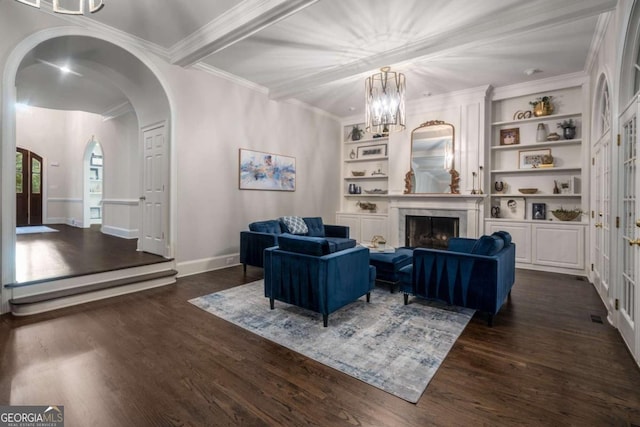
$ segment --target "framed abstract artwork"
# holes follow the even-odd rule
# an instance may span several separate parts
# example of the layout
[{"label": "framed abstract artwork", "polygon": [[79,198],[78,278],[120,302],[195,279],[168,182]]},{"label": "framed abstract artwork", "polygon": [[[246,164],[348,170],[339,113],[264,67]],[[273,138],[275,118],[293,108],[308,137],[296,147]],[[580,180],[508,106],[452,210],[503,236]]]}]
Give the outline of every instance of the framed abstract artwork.
[{"label": "framed abstract artwork", "polygon": [[245,190],[295,191],[296,185],[296,159],[293,157],[245,149],[239,149],[239,189]]}]

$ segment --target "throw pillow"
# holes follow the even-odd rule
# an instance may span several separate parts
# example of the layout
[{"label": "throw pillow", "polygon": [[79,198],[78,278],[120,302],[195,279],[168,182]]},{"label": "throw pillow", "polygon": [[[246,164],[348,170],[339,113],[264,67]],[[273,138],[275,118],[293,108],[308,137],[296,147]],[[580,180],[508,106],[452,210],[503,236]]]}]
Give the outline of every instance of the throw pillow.
[{"label": "throw pillow", "polygon": [[299,235],[304,235],[308,233],[308,228],[306,224],[302,218],[295,216],[283,216],[281,219],[287,228],[289,233]]}]

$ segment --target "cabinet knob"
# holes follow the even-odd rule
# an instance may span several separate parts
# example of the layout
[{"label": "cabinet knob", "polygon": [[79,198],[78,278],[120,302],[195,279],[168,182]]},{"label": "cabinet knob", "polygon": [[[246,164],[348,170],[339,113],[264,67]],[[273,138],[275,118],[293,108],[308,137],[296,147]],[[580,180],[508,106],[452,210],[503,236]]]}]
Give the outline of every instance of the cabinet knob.
[{"label": "cabinet knob", "polygon": [[603,223],[595,223],[595,228],[601,228],[603,227]]}]

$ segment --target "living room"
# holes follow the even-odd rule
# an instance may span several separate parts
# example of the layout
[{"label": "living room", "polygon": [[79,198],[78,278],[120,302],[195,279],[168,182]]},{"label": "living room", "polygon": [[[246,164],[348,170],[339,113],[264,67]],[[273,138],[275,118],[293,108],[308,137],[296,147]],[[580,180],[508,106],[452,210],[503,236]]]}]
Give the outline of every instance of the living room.
[{"label": "living room", "polygon": [[[529,110],[528,100],[552,94],[562,101],[566,88],[579,88],[581,127],[580,175],[583,195],[562,196],[585,213],[578,224],[557,227],[583,230],[581,265],[569,268],[522,262],[521,279],[551,287],[554,280],[573,290],[573,277],[581,277],[599,297],[579,299],[601,315],[606,327],[625,328],[630,323],[616,307],[638,307],[638,294],[628,294],[632,280],[620,273],[626,246],[636,237],[615,230],[616,215],[624,221],[622,182],[612,175],[608,182],[610,209],[605,220],[598,220],[600,202],[589,164],[601,147],[608,147],[610,172],[623,164],[613,154],[614,134],[623,133],[623,107],[633,96],[622,95],[630,80],[623,53],[634,52],[634,1],[569,1],[560,8],[552,2],[514,2],[507,8],[497,2],[459,17],[455,33],[438,33],[440,47],[431,49],[424,31],[413,55],[424,59],[393,61],[389,48],[399,41],[363,38],[357,45],[334,48],[346,57],[326,59],[318,49],[300,50],[289,68],[270,64],[265,46],[296,45],[268,32],[281,25],[302,40],[306,23],[363,10],[357,15],[373,34],[377,33],[368,21],[388,13],[390,26],[412,21],[407,11],[395,16],[397,3],[384,6],[339,5],[328,2],[272,2],[268,5],[277,18],[247,2],[234,13],[264,13],[265,25],[252,34],[246,27],[254,21],[229,13],[225,17],[238,23],[227,31],[237,37],[233,48],[197,39],[204,31],[188,39],[171,26],[135,25],[123,18],[127,13],[109,2],[92,15],[72,17],[54,12],[50,3],[42,2],[40,9],[13,0],[2,3],[3,131],[3,206],[15,206],[13,187],[13,153],[19,145],[45,152],[45,173],[52,179],[62,171],[74,178],[82,174],[81,156],[93,134],[105,149],[105,172],[111,167],[104,189],[106,230],[129,238],[137,236],[142,183],[139,144],[142,130],[164,122],[167,147],[162,173],[165,183],[160,255],[174,260],[178,284],[190,283],[190,290],[155,290],[114,300],[123,303],[143,303],[146,298],[174,305],[165,292],[176,292],[184,300],[209,293],[232,281],[235,285],[261,279],[262,270],[253,268],[243,277],[239,263],[239,233],[254,221],[290,215],[322,217],[327,224],[340,222],[340,213],[359,222],[369,214],[350,205],[367,200],[377,204],[382,229],[350,224],[362,241],[381,233],[395,246],[402,246],[398,229],[403,209],[413,209],[421,195],[404,196],[405,179],[410,163],[412,130],[426,121],[443,120],[455,128],[455,166],[460,175],[460,194],[469,213],[463,235],[473,238],[494,231],[492,227],[522,223],[490,216],[495,182],[504,178],[491,173],[497,153],[518,152],[516,148],[492,149],[498,122],[508,122],[517,110]],[[352,126],[364,124],[364,79],[386,64],[407,75],[406,130],[388,135],[388,197],[348,196],[344,167]],[[239,149],[245,149],[293,157],[296,163],[296,191],[239,190]],[[91,100],[75,98],[71,87],[53,75],[52,58],[66,46],[77,47],[77,73],[94,78],[109,76],[111,92],[83,85],[84,94],[103,94]],[[83,220],[76,208],[83,191],[74,184],[51,182],[47,188],[51,223]],[[29,98],[36,79],[51,83],[38,86],[41,99],[69,98],[74,106],[56,109],[56,113],[77,134],[59,133],[44,103],[16,113],[12,106],[19,97]],[[2,285],[14,283],[14,209],[2,209]],[[236,3],[203,4],[173,11],[198,30]],[[602,77],[606,77],[612,122],[607,146],[595,129]],[[571,36],[581,40],[575,59],[565,51],[551,49],[554,30],[569,31],[580,27]],[[298,357],[242,334],[262,357],[298,361]],[[637,368],[640,341],[637,328],[622,333],[632,356],[622,366]],[[510,37],[530,49],[527,64],[511,50],[501,55],[501,42]],[[491,70],[473,55],[492,54],[494,69],[513,69],[507,79],[496,85]],[[119,105],[116,92],[130,100],[109,121],[86,125]],[[434,210],[452,202],[445,194],[422,198]],[[482,321],[473,321],[471,332],[488,340],[493,333],[509,339],[503,332],[481,332]],[[629,422],[637,422],[637,396],[630,396]],[[379,44],[377,55],[350,57],[353,52],[371,50],[370,44]],[[2,288],[2,313],[10,312],[10,292]],[[555,69],[531,65],[543,57],[552,57]],[[323,73],[305,72],[306,65],[324,61]],[[2,396],[11,396],[11,403],[23,400],[15,396],[4,378]],[[233,329],[218,322],[222,341],[234,334]],[[406,402],[387,401],[382,405],[399,413]],[[476,39],[460,28],[470,25],[483,36]],[[39,128],[38,115],[47,115],[50,126]],[[547,219],[552,219],[551,212],[560,196],[547,203]],[[355,384],[331,373],[330,381],[347,382],[347,390]],[[506,119],[494,115],[497,104],[504,105]],[[537,182],[512,184],[513,188],[541,186]],[[512,18],[503,30],[498,30],[498,19]],[[580,63],[578,68],[563,65],[558,56],[566,55],[566,63]],[[77,307],[64,310],[86,320]],[[39,318],[55,322],[60,311]],[[451,6],[440,5],[445,16],[452,16]],[[482,84],[471,84],[470,74],[477,74]],[[440,393],[447,393],[443,383],[432,383]],[[541,225],[530,220],[527,210],[526,228]],[[149,4],[138,13],[164,7]],[[569,45],[570,36],[556,41],[558,45]],[[517,99],[520,105],[507,108],[509,99]],[[6,339],[18,331],[1,330]],[[415,5],[426,14],[431,5]],[[553,118],[547,131],[557,132]],[[38,321],[25,319],[23,325],[36,325]],[[358,66],[349,71],[349,57]],[[537,316],[530,307],[530,325]],[[438,74],[456,77],[440,81]],[[79,108],[92,118],[80,118]],[[402,420],[393,416],[381,424]],[[327,393],[326,384],[314,394]],[[511,307],[506,316],[519,316]],[[343,416],[348,420],[351,409],[345,408]],[[550,254],[558,248],[547,242]],[[470,193],[482,188],[484,195]],[[36,48],[49,42],[47,50]],[[608,235],[596,234],[602,227]],[[356,393],[367,396],[366,388]],[[372,134],[363,137],[374,142]]]}]

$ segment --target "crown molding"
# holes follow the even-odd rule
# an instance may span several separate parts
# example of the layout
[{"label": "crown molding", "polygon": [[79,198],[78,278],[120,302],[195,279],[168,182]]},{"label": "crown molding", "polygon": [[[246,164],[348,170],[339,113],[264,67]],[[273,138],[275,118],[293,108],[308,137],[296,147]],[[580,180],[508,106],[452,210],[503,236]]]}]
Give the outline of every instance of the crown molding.
[{"label": "crown molding", "polygon": [[424,61],[466,48],[497,42],[506,38],[559,25],[564,25],[571,22],[611,11],[616,8],[617,0],[564,0],[560,3],[556,0],[543,0],[536,2],[526,2],[516,7],[507,8],[492,15],[490,19],[479,21],[474,25],[452,28],[447,31],[389,51],[356,60],[350,63],[296,79],[271,88],[270,97],[275,100],[295,97],[314,88],[353,77],[390,64],[396,68],[402,64]]},{"label": "crown molding", "polygon": [[177,43],[169,49],[170,63],[184,67],[188,67],[202,60],[210,55],[234,44],[282,20],[317,2],[319,0],[245,0]]},{"label": "crown molding", "polygon": [[512,85],[493,88],[492,97],[493,101],[516,97],[526,95],[537,92],[543,92],[571,87],[576,87],[581,86],[589,81],[589,76],[586,72],[583,71],[574,73],[542,79]]},{"label": "crown molding", "polygon": [[266,87],[262,86],[233,74],[224,71],[205,63],[200,62],[192,66],[193,70],[194,69],[200,70],[216,76],[231,82],[250,89],[266,95],[269,91]]}]

